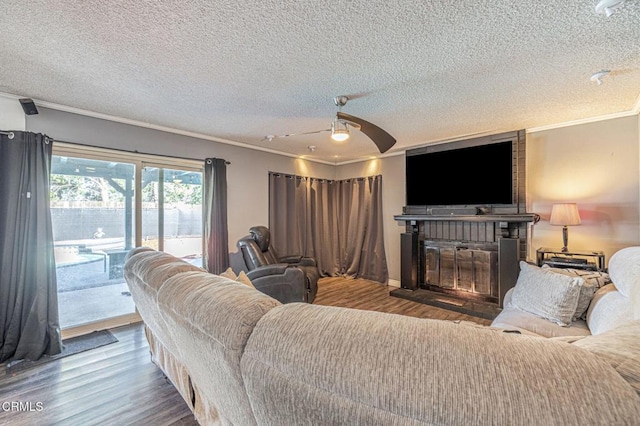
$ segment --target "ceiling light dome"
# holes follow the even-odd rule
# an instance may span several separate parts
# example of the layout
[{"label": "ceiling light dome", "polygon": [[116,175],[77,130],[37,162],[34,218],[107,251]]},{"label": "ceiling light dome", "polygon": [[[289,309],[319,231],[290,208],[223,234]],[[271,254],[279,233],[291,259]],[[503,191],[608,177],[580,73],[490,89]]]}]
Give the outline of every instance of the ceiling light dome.
[{"label": "ceiling light dome", "polygon": [[345,141],[349,138],[350,134],[349,128],[347,123],[341,120],[336,116],[332,122],[331,131],[331,138],[337,142],[341,142]]}]

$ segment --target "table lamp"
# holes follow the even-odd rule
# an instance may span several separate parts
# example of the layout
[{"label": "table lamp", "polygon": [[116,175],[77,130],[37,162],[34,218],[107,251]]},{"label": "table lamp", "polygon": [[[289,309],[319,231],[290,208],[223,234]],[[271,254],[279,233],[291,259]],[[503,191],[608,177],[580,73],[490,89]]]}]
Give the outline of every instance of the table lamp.
[{"label": "table lamp", "polygon": [[581,225],[579,213],[576,203],[559,203],[553,205],[550,218],[550,225],[556,225],[563,226],[563,246],[562,251],[564,252],[568,251],[567,244],[568,246],[568,230],[567,226]]}]

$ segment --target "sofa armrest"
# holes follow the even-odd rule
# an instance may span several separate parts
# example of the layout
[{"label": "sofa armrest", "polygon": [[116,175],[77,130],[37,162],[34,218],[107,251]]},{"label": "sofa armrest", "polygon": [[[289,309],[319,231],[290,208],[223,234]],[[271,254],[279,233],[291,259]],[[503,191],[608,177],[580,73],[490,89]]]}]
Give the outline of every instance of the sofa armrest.
[{"label": "sofa armrest", "polygon": [[278,261],[283,263],[292,264],[296,264],[300,262],[302,260],[303,256],[299,255],[287,255],[289,256],[284,256],[279,258]]},{"label": "sofa armrest", "polygon": [[308,298],[308,292],[305,272],[297,267],[284,264],[275,264],[257,268],[247,273],[247,277],[249,278],[256,289],[283,303],[302,302],[307,302]]},{"label": "sofa armrest", "polygon": [[281,262],[298,265],[299,266],[317,266],[316,260],[314,258],[297,255],[288,255],[290,256],[285,256],[278,259]]},{"label": "sofa armrest", "polygon": [[503,303],[503,307],[506,308],[510,305],[512,298],[513,292],[515,288],[516,287],[513,287],[507,291],[504,296]]},{"label": "sofa armrest", "polygon": [[301,267],[302,266],[312,266],[316,267],[317,265],[316,261],[314,258],[308,257],[302,257],[302,258],[299,263]]},{"label": "sofa armrest", "polygon": [[259,278],[272,275],[280,275],[284,274],[286,270],[290,265],[283,263],[279,263],[277,264],[267,265],[257,268],[246,273],[248,278],[252,281]]}]

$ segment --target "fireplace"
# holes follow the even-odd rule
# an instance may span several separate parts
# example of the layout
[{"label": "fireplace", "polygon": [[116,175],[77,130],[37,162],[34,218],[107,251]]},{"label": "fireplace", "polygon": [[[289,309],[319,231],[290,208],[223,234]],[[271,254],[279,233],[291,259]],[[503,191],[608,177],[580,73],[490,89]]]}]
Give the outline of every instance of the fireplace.
[{"label": "fireplace", "polygon": [[391,291],[390,295],[486,318],[493,319],[502,306],[506,292],[515,285],[519,272],[519,262],[526,258],[528,224],[537,221],[537,215],[524,213],[497,213],[469,215],[444,214],[406,213],[394,217],[406,222],[407,232],[401,234],[401,288]]},{"label": "fireplace", "polygon": [[471,297],[497,303],[499,298],[498,273],[498,244],[468,244],[425,240],[421,245],[419,264],[419,269],[421,276],[419,287],[429,290],[458,295],[462,297]]},{"label": "fireplace", "polygon": [[489,314],[502,306],[505,293],[515,285],[519,272],[519,261],[526,259],[528,232],[528,225],[539,220],[536,214],[526,212],[526,131],[521,130],[444,144],[431,145],[406,151],[407,204],[400,215],[393,216],[396,220],[405,222],[405,232],[401,236],[401,288],[392,291],[391,295],[430,304],[440,303],[444,300],[462,312]]}]

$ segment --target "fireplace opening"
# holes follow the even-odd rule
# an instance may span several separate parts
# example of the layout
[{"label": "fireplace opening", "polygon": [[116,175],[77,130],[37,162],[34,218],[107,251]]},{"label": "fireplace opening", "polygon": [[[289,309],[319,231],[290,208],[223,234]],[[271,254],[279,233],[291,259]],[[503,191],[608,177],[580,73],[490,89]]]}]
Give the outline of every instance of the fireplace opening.
[{"label": "fireplace opening", "polygon": [[498,249],[497,244],[487,243],[482,244],[435,241],[425,241],[421,244],[419,288],[436,291],[465,298],[494,303],[498,303],[499,297],[498,272]]}]

